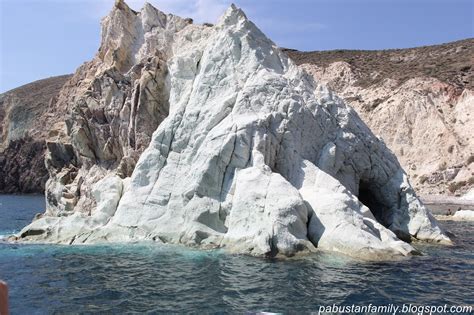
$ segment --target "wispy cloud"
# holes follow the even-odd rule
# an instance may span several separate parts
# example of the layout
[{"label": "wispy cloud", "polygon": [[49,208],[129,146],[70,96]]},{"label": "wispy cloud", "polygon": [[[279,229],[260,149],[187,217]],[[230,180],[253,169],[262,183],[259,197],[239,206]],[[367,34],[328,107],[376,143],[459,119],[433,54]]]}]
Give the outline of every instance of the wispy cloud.
[{"label": "wispy cloud", "polygon": [[195,0],[194,11],[190,14],[193,14],[196,21],[200,23],[205,22],[210,22],[215,23],[218,19],[223,13],[230,5],[232,1],[218,0]]},{"label": "wispy cloud", "polygon": [[309,35],[313,36],[318,33],[330,30],[330,25],[318,22],[301,20],[297,21],[293,18],[290,17],[270,18],[266,16],[262,16],[260,12],[252,12],[252,19],[255,24],[269,37],[278,45],[282,47],[299,47],[301,43],[306,43],[310,37]]},{"label": "wispy cloud", "polygon": [[275,23],[275,19],[265,18],[261,18],[257,17],[255,21],[256,24],[263,29],[270,29],[281,34],[292,34],[296,35],[299,33],[304,33],[310,31],[319,31],[327,29],[328,25],[322,23],[312,22],[299,21],[279,19],[277,23]]},{"label": "wispy cloud", "polygon": [[[230,0],[151,0],[147,1],[143,0],[126,0],[126,3],[134,10],[140,10],[146,2],[148,2],[160,10],[166,13],[170,13],[184,17],[191,17],[198,23],[202,23],[206,22],[215,23],[223,12],[230,6],[231,2]],[[96,18],[106,16],[113,6],[115,1],[113,0],[99,0],[93,1],[89,0],[92,6],[91,17]]]}]

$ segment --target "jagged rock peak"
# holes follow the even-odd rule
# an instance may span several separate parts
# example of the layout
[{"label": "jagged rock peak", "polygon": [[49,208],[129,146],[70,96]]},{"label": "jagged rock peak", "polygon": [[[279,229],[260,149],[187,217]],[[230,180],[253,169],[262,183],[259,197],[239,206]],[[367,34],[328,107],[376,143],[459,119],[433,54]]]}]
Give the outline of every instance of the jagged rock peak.
[{"label": "jagged rock peak", "polygon": [[115,9],[126,11],[130,11],[135,12],[126,4],[124,0],[115,0],[114,9],[117,8]]},{"label": "jagged rock peak", "polygon": [[216,26],[221,28],[227,26],[238,25],[236,24],[242,23],[242,31],[244,29],[250,33],[254,33],[256,36],[260,37],[265,40],[272,43],[274,45],[272,41],[263,34],[259,28],[251,21],[248,18],[243,10],[232,3],[219,19]]},{"label": "jagged rock peak", "polygon": [[230,17],[234,17],[241,18],[246,20],[248,19],[243,10],[239,8],[233,3],[232,3],[222,16],[220,20],[224,20]]},{"label": "jagged rock peak", "polygon": [[103,67],[114,67],[123,73],[129,71],[133,65],[140,63],[146,57],[152,55],[154,51],[159,51],[166,55],[169,55],[169,49],[175,33],[192,24],[192,20],[179,17],[172,14],[165,14],[147,2],[138,13],[134,11],[122,0],[118,0],[111,11],[102,21],[102,32],[101,43],[97,57],[104,63]]}]

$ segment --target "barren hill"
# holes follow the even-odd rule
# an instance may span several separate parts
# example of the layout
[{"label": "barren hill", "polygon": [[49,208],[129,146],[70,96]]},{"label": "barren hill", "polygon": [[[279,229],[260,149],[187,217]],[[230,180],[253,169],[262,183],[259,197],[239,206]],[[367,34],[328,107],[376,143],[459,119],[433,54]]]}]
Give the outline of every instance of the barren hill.
[{"label": "barren hill", "polygon": [[69,79],[71,75],[64,75],[40,80],[27,84],[4,93],[0,95],[0,192],[42,192],[48,176],[44,163],[45,139],[54,123],[59,119],[60,114],[55,106],[57,96],[64,83]]},{"label": "barren hill", "polygon": [[302,52],[292,49],[285,50],[297,64],[311,64],[326,68],[336,62],[347,62],[359,76],[358,85],[362,87],[368,87],[386,78],[391,78],[402,84],[410,79],[420,77],[432,77],[461,89],[474,89],[474,39],[466,39],[445,44],[404,49],[376,50],[341,50]]}]

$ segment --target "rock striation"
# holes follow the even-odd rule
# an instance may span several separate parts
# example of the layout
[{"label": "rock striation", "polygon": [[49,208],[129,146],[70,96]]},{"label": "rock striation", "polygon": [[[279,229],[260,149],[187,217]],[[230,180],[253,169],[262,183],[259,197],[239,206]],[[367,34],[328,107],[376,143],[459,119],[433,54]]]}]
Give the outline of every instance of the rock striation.
[{"label": "rock striation", "polygon": [[48,178],[48,173],[44,163],[44,156],[46,149],[45,141],[49,133],[49,129],[44,126],[51,126],[63,119],[60,109],[56,107],[58,94],[61,88],[71,76],[65,75],[37,81],[1,94],[0,99],[0,193],[43,193],[46,182]]},{"label": "rock striation", "polygon": [[167,71],[166,62],[169,57],[169,46],[175,33],[187,26],[191,21],[171,15],[166,15],[147,4],[140,13],[134,12],[123,1],[117,1],[113,10],[102,22],[102,41],[98,52],[94,59],[82,65],[59,94],[58,105],[66,110],[66,118],[55,126],[54,137],[50,137],[46,143],[48,150],[45,161],[50,177],[46,185],[46,214],[58,216],[68,215],[77,211],[89,215],[96,207],[92,189],[94,184],[108,174],[113,174],[123,178],[130,177],[139,156],[149,143],[153,132],[159,124],[168,114],[168,92],[166,78]]},{"label": "rock striation", "polygon": [[48,143],[47,165],[51,177],[47,184],[47,209],[45,214],[23,229],[17,236],[19,240],[73,244],[105,242],[129,242],[145,240],[206,248],[223,247],[232,252],[261,256],[289,256],[318,249],[334,251],[361,258],[384,258],[417,253],[408,242],[414,239],[449,243],[449,239],[417,197],[397,159],[379,138],[375,137],[352,108],[297,66],[233,4],[215,26],[192,24],[190,20],[163,13],[148,4],[139,12],[132,11],[123,1],[117,1],[111,13],[103,20],[102,41],[97,57],[79,69],[70,81],[76,83],[60,92],[68,109],[64,133]]},{"label": "rock striation", "polygon": [[474,38],[442,45],[379,51],[356,51],[300,52],[292,50],[287,51],[294,61],[313,75],[316,80],[326,84],[354,108],[371,129],[382,138],[387,145],[397,156],[401,164],[407,172],[418,193],[425,195],[461,195],[474,188],[474,140],[471,130],[474,130],[474,121],[472,116],[474,109]]}]

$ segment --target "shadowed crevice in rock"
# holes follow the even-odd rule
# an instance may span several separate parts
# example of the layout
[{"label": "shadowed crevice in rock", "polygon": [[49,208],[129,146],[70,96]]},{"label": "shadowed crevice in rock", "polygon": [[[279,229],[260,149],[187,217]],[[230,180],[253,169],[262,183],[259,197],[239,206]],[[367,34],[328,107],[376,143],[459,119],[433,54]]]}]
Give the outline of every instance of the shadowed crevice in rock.
[{"label": "shadowed crevice in rock", "polygon": [[377,197],[376,192],[374,192],[369,183],[364,182],[360,182],[359,187],[358,199],[359,199],[361,203],[368,207],[378,222],[386,227],[389,227],[392,221],[392,213],[390,213],[390,209]]}]

